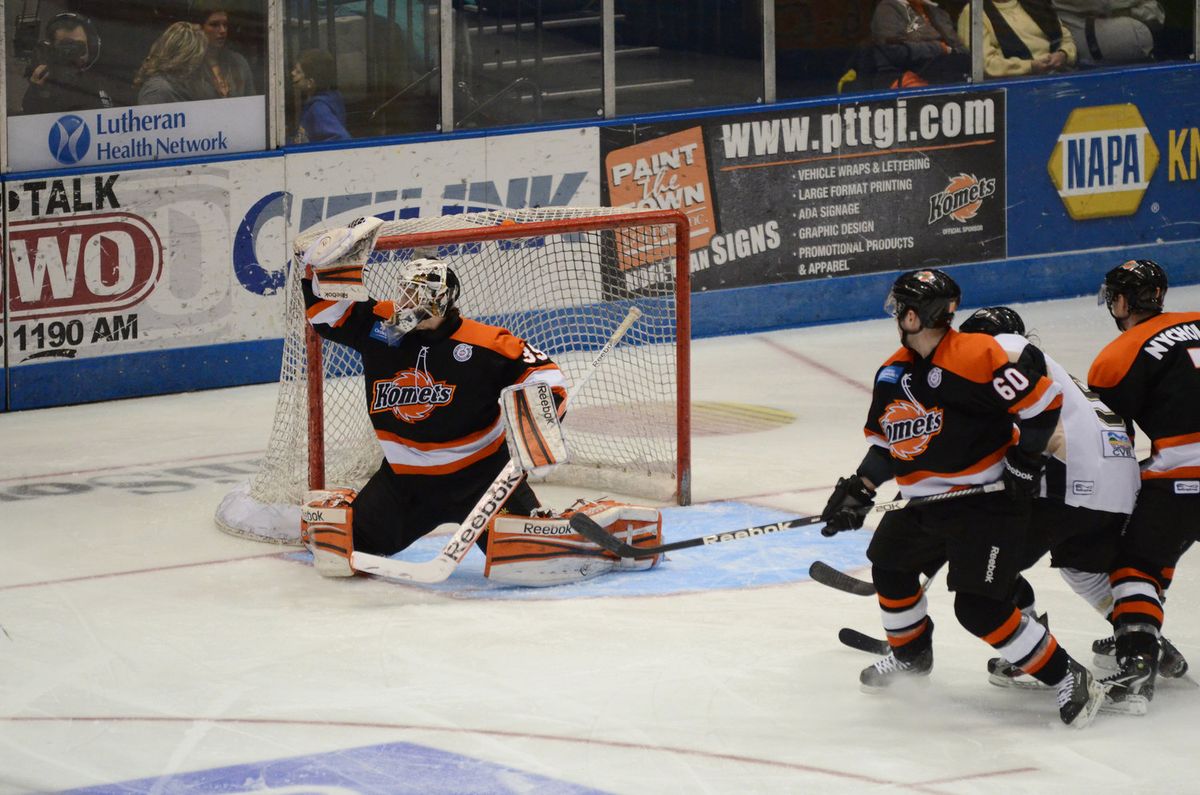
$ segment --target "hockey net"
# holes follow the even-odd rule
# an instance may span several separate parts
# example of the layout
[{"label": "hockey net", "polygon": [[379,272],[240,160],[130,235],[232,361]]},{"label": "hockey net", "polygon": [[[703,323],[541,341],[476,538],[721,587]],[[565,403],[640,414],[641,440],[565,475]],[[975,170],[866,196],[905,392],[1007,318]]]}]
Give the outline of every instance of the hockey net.
[{"label": "hockey net", "polygon": [[[372,298],[388,298],[397,268],[414,257],[434,254],[450,263],[463,285],[458,304],[464,316],[505,328],[550,355],[574,384],[632,305],[644,313],[569,408],[563,424],[573,459],[550,476],[549,481],[684,504],[690,501],[690,423],[688,226],[685,215],[671,211],[632,211],[615,208],[548,208],[484,212],[387,222],[363,273]],[[280,543],[299,543],[299,507],[307,488],[360,487],[381,464],[382,454],[368,416],[360,356],[348,347],[317,338],[307,323],[298,267],[292,267],[286,285],[283,359],[274,422],[267,450],[256,475],[227,494],[215,514],[218,527],[232,534]],[[301,234],[293,243],[293,264],[323,229]]]}]

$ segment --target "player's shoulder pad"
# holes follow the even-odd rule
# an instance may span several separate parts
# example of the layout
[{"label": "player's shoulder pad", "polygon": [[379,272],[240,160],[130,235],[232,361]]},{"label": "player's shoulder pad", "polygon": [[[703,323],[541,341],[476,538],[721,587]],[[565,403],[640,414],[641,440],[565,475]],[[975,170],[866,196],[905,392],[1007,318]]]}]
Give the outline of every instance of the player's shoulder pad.
[{"label": "player's shoulder pad", "polygon": [[454,340],[493,351],[509,359],[517,360],[523,356],[524,342],[506,329],[500,327],[492,326],[464,317],[460,326],[450,337]]},{"label": "player's shoulder pad", "polygon": [[1170,312],[1157,315],[1123,332],[1102,349],[1093,362],[1088,374],[1088,385],[1097,388],[1105,388],[1114,386],[1121,381],[1133,365],[1141,351],[1151,342],[1153,337],[1174,326],[1182,324],[1200,322],[1200,313],[1182,313]]},{"label": "player's shoulder pad", "polygon": [[1009,354],[994,338],[986,334],[972,333],[964,334],[955,330],[949,330],[946,337],[934,353],[933,364],[970,381],[978,383],[986,383],[991,381],[997,368],[1009,362]]},{"label": "player's shoulder pad", "polygon": [[877,371],[875,378],[875,383],[897,383],[905,370],[907,364],[912,361],[912,352],[902,346],[890,356]]}]

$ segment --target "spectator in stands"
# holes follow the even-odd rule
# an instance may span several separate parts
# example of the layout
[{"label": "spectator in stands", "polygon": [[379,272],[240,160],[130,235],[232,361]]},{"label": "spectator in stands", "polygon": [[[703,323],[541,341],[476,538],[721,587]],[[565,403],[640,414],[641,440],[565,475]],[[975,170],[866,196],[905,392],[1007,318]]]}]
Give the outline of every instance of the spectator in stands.
[{"label": "spectator in stands", "polygon": [[1162,31],[1166,13],[1158,0],[1053,0],[1053,5],[1065,26],[1071,33],[1078,46],[1080,65],[1092,66],[1145,61],[1151,58],[1155,50],[1156,38]]},{"label": "spectator in stands", "polygon": [[22,101],[22,111],[28,114],[55,113],[111,107],[113,103],[109,95],[89,71],[98,58],[99,38],[88,19],[77,14],[65,13],[56,16],[47,23],[43,40],[35,49],[27,76],[29,83]]},{"label": "spectator in stands", "polygon": [[967,48],[959,37],[949,14],[932,0],[880,0],[874,11],[871,22],[871,39],[876,48],[877,57],[881,56],[887,64],[879,63],[880,68],[889,67],[902,73],[894,87],[918,86],[932,83],[961,81],[970,73],[970,57]]},{"label": "spectator in stands", "polygon": [[255,91],[253,76],[246,58],[228,47],[228,37],[230,26],[228,11],[223,0],[204,0],[197,7],[195,19],[205,34],[208,44],[206,63],[210,79],[218,95],[222,97],[237,97],[254,95]]},{"label": "spectator in stands", "polygon": [[203,72],[208,42],[198,25],[181,21],[173,24],[155,41],[134,78],[133,84],[137,92],[138,104],[153,104],[218,98],[218,94]]},{"label": "spectator in stands", "polygon": [[335,86],[334,59],[328,52],[318,49],[312,49],[301,52],[291,71],[293,86],[303,102],[297,133],[293,139],[294,143],[347,140],[352,137],[346,127],[346,112],[342,96]]},{"label": "spectator in stands", "polygon": [[[1077,55],[1076,46],[1069,29],[1065,28],[1048,0],[983,0],[984,13],[984,70],[987,77],[1006,77],[1058,73],[1070,70],[1075,64]],[[958,23],[959,36],[964,41],[970,41],[970,5],[963,8]]]}]

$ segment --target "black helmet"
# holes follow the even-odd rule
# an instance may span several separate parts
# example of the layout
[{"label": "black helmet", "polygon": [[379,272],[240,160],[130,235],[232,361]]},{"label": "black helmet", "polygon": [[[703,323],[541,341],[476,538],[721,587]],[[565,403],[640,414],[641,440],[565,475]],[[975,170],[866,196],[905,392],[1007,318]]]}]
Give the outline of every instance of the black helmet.
[{"label": "black helmet", "polygon": [[1168,281],[1166,271],[1152,260],[1141,259],[1128,261],[1109,271],[1106,275],[1098,296],[1098,303],[1106,305],[1111,313],[1113,301],[1120,295],[1125,296],[1130,312],[1144,312],[1157,313],[1162,311],[1164,298],[1168,288]]},{"label": "black helmet", "polygon": [[1024,336],[1026,331],[1023,320],[1015,310],[1005,306],[995,306],[978,309],[968,318],[961,323],[959,330],[965,333],[983,333],[993,336],[1006,333]]},{"label": "black helmet", "polygon": [[961,290],[955,281],[943,271],[935,269],[922,269],[904,273],[895,280],[883,309],[896,318],[909,309],[915,310],[923,326],[927,328],[948,328],[961,297]]}]

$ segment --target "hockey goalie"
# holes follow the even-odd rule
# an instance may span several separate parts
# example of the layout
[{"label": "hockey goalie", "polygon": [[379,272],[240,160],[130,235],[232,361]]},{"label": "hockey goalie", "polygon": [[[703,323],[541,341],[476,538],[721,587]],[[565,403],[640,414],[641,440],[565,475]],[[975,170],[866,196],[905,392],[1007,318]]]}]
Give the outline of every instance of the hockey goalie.
[{"label": "hockey goalie", "polygon": [[[473,543],[485,549],[492,520],[504,510],[530,519],[541,507],[524,476],[546,472],[568,459],[558,415],[566,398],[566,378],[546,354],[507,331],[466,318],[458,310],[459,280],[446,261],[419,257],[405,263],[396,277],[391,294],[375,300],[360,281],[381,222],[370,217],[322,235],[304,254],[306,272],[302,284],[310,323],[319,335],[356,349],[362,356],[367,405],[381,446],[381,466],[359,493],[346,488],[312,492],[302,510],[301,539],[313,554],[315,567],[324,576],[351,576],[357,571],[409,581],[427,581],[389,557],[443,524],[455,525],[454,549],[439,556],[456,566]],[[511,582],[546,585],[564,582],[561,566],[540,581],[527,564]],[[578,580],[598,572],[604,567],[573,565]],[[613,516],[614,528],[627,528],[620,509]],[[450,570],[438,564],[437,577],[448,576]]]}]

